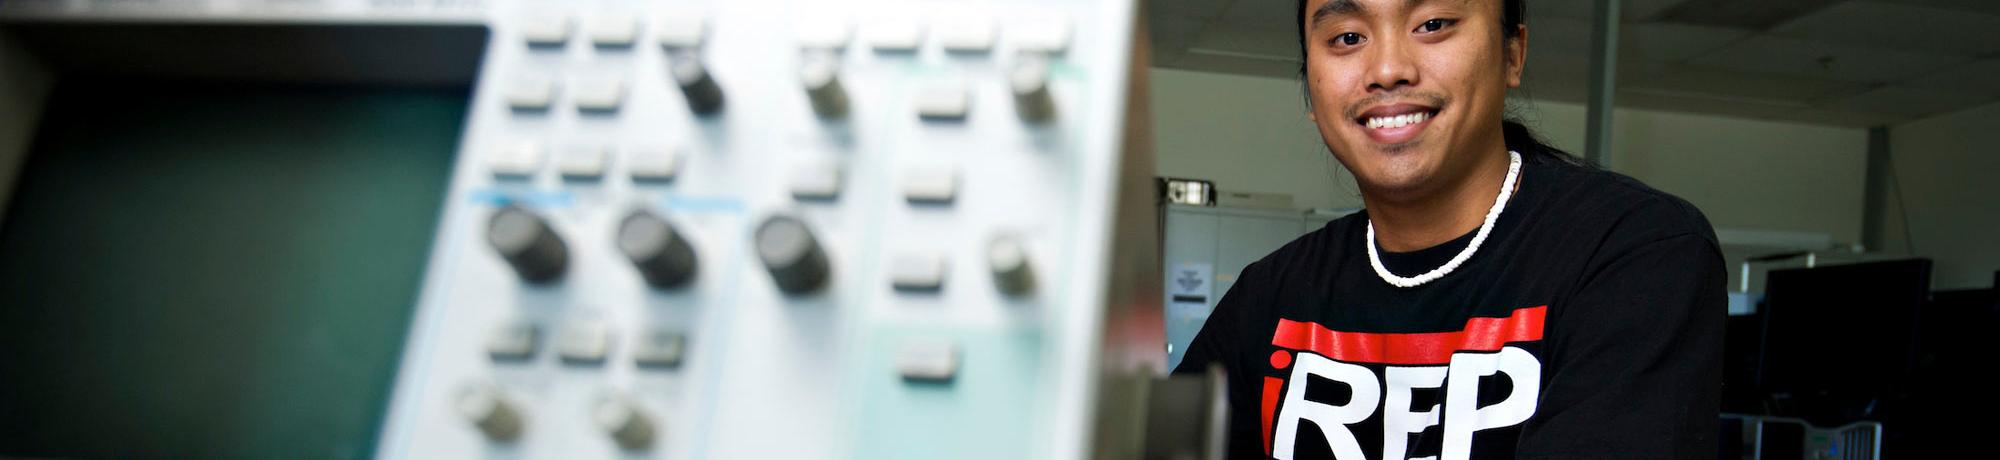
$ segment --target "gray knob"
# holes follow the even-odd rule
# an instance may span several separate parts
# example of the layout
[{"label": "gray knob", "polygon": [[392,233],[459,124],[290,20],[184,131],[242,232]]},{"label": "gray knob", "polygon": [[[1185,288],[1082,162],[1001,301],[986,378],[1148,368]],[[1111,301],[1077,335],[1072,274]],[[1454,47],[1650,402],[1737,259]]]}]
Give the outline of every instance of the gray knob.
[{"label": "gray knob", "polygon": [[630,450],[643,449],[650,446],[654,438],[654,424],[651,418],[639,404],[627,397],[621,395],[609,397],[601,401],[593,411],[593,420],[622,448]]},{"label": "gray knob", "polygon": [[801,294],[821,289],[829,275],[829,268],[826,255],[805,223],[793,217],[780,215],[768,218],[758,228],[754,237],[757,254],[771,275],[779,289],[789,294]]},{"label": "gray knob", "polygon": [[517,205],[510,204],[496,211],[490,218],[487,233],[488,242],[501,255],[523,280],[536,283],[548,282],[560,278],[566,269],[567,261],[567,249],[561,238],[547,223],[543,218],[528,210]]},{"label": "gray knob", "polygon": [[1003,236],[994,239],[988,246],[987,259],[996,287],[1007,295],[1019,296],[1032,293],[1034,285],[1034,277],[1028,253],[1017,237]]},{"label": "gray knob", "polygon": [[1045,122],[1055,117],[1055,103],[1049,88],[1048,67],[1046,60],[1037,56],[1023,56],[1009,72],[1009,82],[1013,93],[1018,116],[1024,121],[1034,123]]},{"label": "gray knob", "polygon": [[617,246],[635,266],[649,285],[661,288],[671,288],[685,285],[697,271],[696,255],[690,243],[666,220],[651,211],[638,210],[626,217],[618,227]]},{"label": "gray knob", "polygon": [[479,384],[467,388],[460,393],[455,403],[457,412],[471,422],[489,439],[495,441],[509,441],[518,439],[524,429],[524,418],[518,409],[505,397],[500,389],[490,384]]},{"label": "gray knob", "polygon": [[814,111],[819,117],[831,119],[843,118],[847,115],[849,108],[848,97],[838,75],[839,69],[838,55],[824,52],[815,52],[808,55],[801,68],[801,78]]},{"label": "gray knob", "polygon": [[697,114],[704,115],[717,113],[723,108],[724,102],[723,91],[709,73],[698,55],[692,51],[676,52],[670,59],[670,72],[685,96],[690,110]]}]

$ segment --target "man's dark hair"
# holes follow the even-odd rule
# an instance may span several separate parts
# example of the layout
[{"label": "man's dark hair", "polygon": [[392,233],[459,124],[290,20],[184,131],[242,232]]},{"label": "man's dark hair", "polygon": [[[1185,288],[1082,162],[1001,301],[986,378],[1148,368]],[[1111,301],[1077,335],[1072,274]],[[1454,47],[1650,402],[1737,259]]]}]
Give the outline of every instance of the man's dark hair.
[{"label": "man's dark hair", "polygon": [[[1523,154],[1525,160],[1542,159],[1570,165],[1588,166],[1588,161],[1549,145],[1519,120],[1511,117],[1503,120],[1503,135],[1506,148]],[[1307,94],[1307,106],[1311,107],[1310,82],[1306,75],[1308,49],[1305,23],[1308,14],[1306,10],[1309,0],[1297,0],[1297,17],[1294,23],[1298,30],[1298,39],[1300,47],[1300,80]],[[1525,21],[1525,0],[1502,0],[1502,26],[1503,38],[1510,40],[1518,38],[1519,28]]]}]

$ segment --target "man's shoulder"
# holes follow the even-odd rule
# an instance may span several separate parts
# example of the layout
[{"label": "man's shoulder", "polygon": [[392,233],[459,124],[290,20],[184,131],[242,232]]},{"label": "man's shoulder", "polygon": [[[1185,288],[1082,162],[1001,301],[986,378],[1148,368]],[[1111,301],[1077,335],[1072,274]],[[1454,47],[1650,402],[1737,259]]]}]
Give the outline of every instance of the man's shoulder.
[{"label": "man's shoulder", "polygon": [[1647,236],[1656,239],[1685,235],[1697,235],[1711,242],[1715,241],[1713,229],[1705,215],[1693,204],[1678,196],[1657,189],[1637,179],[1621,173],[1597,168],[1560,165],[1550,165],[1542,168],[1553,188],[1544,207],[1549,214],[1569,214],[1563,219],[1578,224],[1593,224],[1605,227],[1608,231],[1629,236]]}]

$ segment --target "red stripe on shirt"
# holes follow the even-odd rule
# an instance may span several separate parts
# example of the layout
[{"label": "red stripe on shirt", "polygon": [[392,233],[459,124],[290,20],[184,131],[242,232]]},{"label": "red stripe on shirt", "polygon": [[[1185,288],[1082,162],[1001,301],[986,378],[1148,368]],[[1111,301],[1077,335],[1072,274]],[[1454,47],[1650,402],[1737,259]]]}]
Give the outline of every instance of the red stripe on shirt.
[{"label": "red stripe on shirt", "polygon": [[1402,365],[1448,365],[1452,353],[1460,351],[1497,351],[1506,343],[1542,340],[1544,321],[1547,306],[1519,308],[1506,318],[1470,318],[1461,331],[1428,333],[1371,333],[1336,331],[1315,323],[1280,319],[1272,340],[1273,345],[1289,349],[1310,351],[1334,360],[1353,363],[1372,363]]}]

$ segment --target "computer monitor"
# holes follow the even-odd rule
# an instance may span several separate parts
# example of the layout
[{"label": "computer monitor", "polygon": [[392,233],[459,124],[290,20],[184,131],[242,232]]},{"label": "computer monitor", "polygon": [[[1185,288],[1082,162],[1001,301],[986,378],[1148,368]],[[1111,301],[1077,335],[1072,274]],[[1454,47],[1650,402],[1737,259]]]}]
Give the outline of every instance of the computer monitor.
[{"label": "computer monitor", "polygon": [[1811,268],[1775,270],[1768,275],[1759,379],[1762,390],[1772,399],[1775,415],[1799,416],[1822,426],[1833,426],[1870,417],[1876,402],[1905,386],[1915,363],[1915,340],[1921,309],[1929,294],[1932,262],[1926,258]]}]

